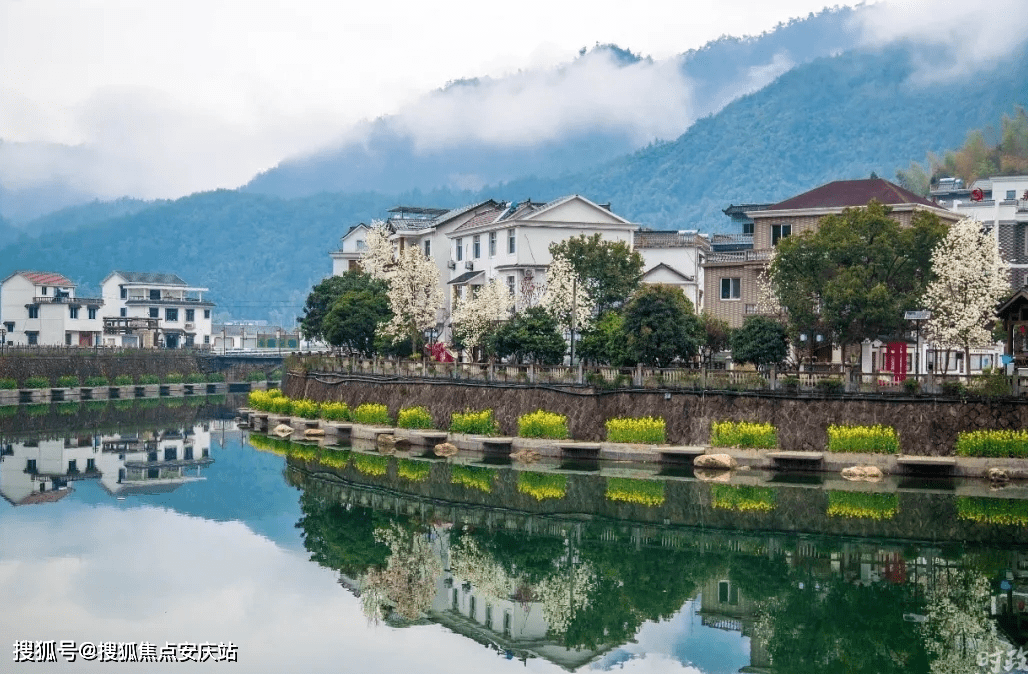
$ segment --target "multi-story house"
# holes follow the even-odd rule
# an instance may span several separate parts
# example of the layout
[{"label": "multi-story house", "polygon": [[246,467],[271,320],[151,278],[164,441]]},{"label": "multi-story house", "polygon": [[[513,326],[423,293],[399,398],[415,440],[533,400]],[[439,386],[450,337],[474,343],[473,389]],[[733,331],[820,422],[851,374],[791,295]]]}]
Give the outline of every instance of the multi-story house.
[{"label": "multi-story house", "polygon": [[693,230],[679,231],[658,231],[643,229],[634,233],[634,249],[643,256],[644,264],[643,283],[657,283],[678,287],[693,304],[698,313],[703,307],[703,264],[711,250],[711,243],[708,237]]},{"label": "multi-story house", "polygon": [[175,274],[114,271],[105,278],[101,285],[106,308],[104,316],[105,345],[117,346],[156,347],[174,348],[210,346],[212,337],[212,302],[202,299],[207,288],[190,286]]},{"label": "multi-story house", "polygon": [[932,189],[930,196],[938,205],[950,209],[964,217],[973,217],[983,223],[997,240],[1002,256],[1011,267],[1010,279],[1013,290],[1028,285],[1028,175],[994,177],[977,181],[968,188],[958,179],[943,179]]},{"label": "multi-story house", "polygon": [[775,246],[783,238],[817,228],[823,216],[840,213],[846,208],[866,206],[872,199],[891,207],[891,216],[902,225],[909,225],[913,214],[919,210],[934,213],[947,223],[957,222],[961,216],[886,180],[873,178],[864,180],[835,181],[776,204],[746,213],[753,220],[752,249],[730,250],[716,250],[708,256],[705,266],[705,307],[713,314],[727,321],[733,328],[740,327],[746,316],[758,313],[758,277],[765,267]]},{"label": "multi-story house", "polygon": [[104,299],[75,296],[76,284],[57,272],[17,271],[5,279],[0,286],[0,325],[3,329],[4,341],[10,345],[58,345],[91,347],[100,345],[103,331],[101,309],[104,305]]}]

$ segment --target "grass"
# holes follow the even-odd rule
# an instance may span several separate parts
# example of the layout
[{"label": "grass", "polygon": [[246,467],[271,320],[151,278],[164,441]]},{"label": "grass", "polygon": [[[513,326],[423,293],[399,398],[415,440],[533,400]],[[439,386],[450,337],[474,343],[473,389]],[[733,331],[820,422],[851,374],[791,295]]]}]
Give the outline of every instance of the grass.
[{"label": "grass", "polygon": [[768,512],[775,508],[775,492],[771,488],[748,486],[735,486],[719,484],[711,485],[712,504],[713,508],[745,512],[751,512],[755,511]]},{"label": "grass", "polygon": [[723,421],[713,423],[711,430],[711,445],[721,447],[732,447],[766,449],[774,449],[777,445],[777,430],[769,423],[758,423]]},{"label": "grass", "polygon": [[826,514],[832,517],[845,517],[880,520],[891,519],[899,512],[899,503],[897,494],[887,494],[828,490],[829,504]]},{"label": "grass", "polygon": [[842,426],[830,425],[827,430],[829,439],[828,450],[832,452],[899,453],[900,449],[899,440],[894,428],[880,425],[868,426]]},{"label": "grass", "polygon": [[518,474],[516,484],[517,491],[530,496],[539,501],[550,499],[561,499],[566,495],[567,477],[559,474],[522,471]]},{"label": "grass", "polygon": [[955,446],[956,454],[960,456],[981,457],[1011,457],[1022,458],[1028,456],[1028,430],[981,430],[959,433]]},{"label": "grass", "polygon": [[665,482],[630,478],[620,478],[612,477],[607,480],[605,497],[610,500],[630,503],[647,506],[658,506],[663,504],[665,500]]},{"label": "grass", "polygon": [[643,417],[641,418],[614,418],[606,421],[607,441],[612,442],[623,443],[666,444],[666,432],[664,418]]},{"label": "grass", "polygon": [[568,419],[565,415],[549,412],[541,409],[534,412],[522,415],[518,419],[518,436],[526,438],[565,439],[570,437],[568,426]]}]

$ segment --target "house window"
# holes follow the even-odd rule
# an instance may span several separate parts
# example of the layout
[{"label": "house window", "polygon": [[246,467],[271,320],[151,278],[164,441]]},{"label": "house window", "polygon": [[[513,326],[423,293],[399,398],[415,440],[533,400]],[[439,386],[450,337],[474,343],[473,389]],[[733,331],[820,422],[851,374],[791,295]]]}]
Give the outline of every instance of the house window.
[{"label": "house window", "polygon": [[79,307],[73,306],[69,306],[69,318],[73,319],[77,319],[79,316]]},{"label": "house window", "polygon": [[48,293],[48,287],[44,286],[42,287],[41,288],[41,294],[42,296],[46,296]]},{"label": "house window", "polygon": [[494,258],[496,254],[497,240],[497,232],[489,232],[489,256]]},{"label": "house window", "polygon": [[185,322],[194,322],[195,318],[195,309],[185,309]]},{"label": "house window", "polygon": [[159,309],[155,307],[150,307],[149,310],[149,317],[152,318],[159,318]]},{"label": "house window", "polygon": [[37,472],[37,459],[27,459],[26,467],[25,472],[29,473],[33,473],[33,474]]},{"label": "house window", "polygon": [[161,300],[161,294],[160,290],[151,289],[149,292],[149,300]]},{"label": "house window", "polygon": [[88,317],[88,319],[93,320],[97,318],[97,309],[94,307],[89,307],[87,311]]},{"label": "house window", "polygon": [[355,242],[355,250],[359,252],[366,250],[367,246],[365,240],[360,239]]},{"label": "house window", "polygon": [[471,296],[475,298],[478,294],[481,286],[479,285],[471,285]]},{"label": "house window", "polygon": [[731,278],[721,278],[721,300],[738,300],[741,295],[741,277],[733,277]]},{"label": "house window", "polygon": [[120,308],[120,309],[119,313],[120,317],[127,317],[127,309],[125,308]]},{"label": "house window", "polygon": [[452,608],[456,611],[459,607],[459,600],[458,589],[454,588],[452,591]]},{"label": "house window", "polygon": [[28,307],[28,319],[39,319],[39,308],[36,304]]},{"label": "house window", "polygon": [[126,299],[127,297],[127,290],[124,286],[120,286],[120,298],[122,299]]},{"label": "house window", "polygon": [[777,224],[772,226],[772,246],[776,245],[782,239],[791,235],[791,224]]},{"label": "house window", "polygon": [[204,318],[206,319],[210,319],[211,317],[211,313],[209,309],[205,309],[204,312]]},{"label": "house window", "polygon": [[205,335],[204,338],[204,344],[210,344],[210,335]]},{"label": "house window", "polygon": [[510,611],[505,611],[503,619],[503,633],[506,637],[511,635],[512,615]]},{"label": "house window", "polygon": [[478,260],[481,256],[481,250],[480,235],[473,235],[473,258]]},{"label": "house window", "polygon": [[506,278],[509,293],[512,298],[515,294],[515,276],[509,274]]},{"label": "house window", "polygon": [[488,603],[485,608],[485,625],[488,629],[492,629],[493,625],[492,616],[492,606]]},{"label": "house window", "polygon": [[458,238],[455,240],[455,244],[456,252],[455,250],[456,257],[456,261],[463,261],[463,251],[462,238]]},{"label": "house window", "polygon": [[469,600],[469,617],[473,620],[475,620],[476,614],[476,598],[472,595]]},{"label": "house window", "polygon": [[515,254],[516,250],[516,238],[515,231],[513,228],[508,230],[508,254]]},{"label": "house window", "polygon": [[753,235],[754,231],[754,222],[743,222],[743,229],[742,233],[745,235]]},{"label": "house window", "polygon": [[65,345],[67,346],[71,346],[72,342],[72,333],[70,332],[66,332],[65,335]]},{"label": "house window", "polygon": [[15,323],[13,322],[5,322],[4,324],[5,328],[8,333],[13,333],[15,329]]},{"label": "house window", "polygon": [[749,315],[757,313],[757,304],[745,304],[745,314]]},{"label": "house window", "polygon": [[67,470],[68,474],[74,474],[78,472],[77,465],[77,460],[73,459],[68,461],[68,468]]},{"label": "house window", "polygon": [[173,322],[178,322],[178,308],[166,308],[165,315],[166,321]]},{"label": "house window", "polygon": [[426,257],[431,257],[431,241],[430,239],[426,239],[424,243],[424,249]]},{"label": "house window", "polygon": [[1009,201],[1011,201],[1016,199],[1016,191],[1014,190],[1007,190],[1006,193],[1005,199]]}]

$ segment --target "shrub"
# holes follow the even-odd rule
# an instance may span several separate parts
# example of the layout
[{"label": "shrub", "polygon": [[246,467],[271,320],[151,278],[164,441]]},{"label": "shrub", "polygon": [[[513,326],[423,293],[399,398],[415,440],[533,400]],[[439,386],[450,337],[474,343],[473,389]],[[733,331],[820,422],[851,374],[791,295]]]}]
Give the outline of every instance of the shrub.
[{"label": "shrub", "polygon": [[172,372],[167,374],[164,378],[164,384],[179,384],[183,383],[184,379],[183,375],[179,373]]},{"label": "shrub", "polygon": [[945,396],[952,397],[962,397],[966,395],[967,391],[966,387],[962,382],[954,380],[945,380],[940,386],[941,393]]},{"label": "shrub", "polygon": [[816,386],[818,392],[827,395],[833,395],[841,393],[844,391],[844,383],[842,379],[836,378],[826,378],[817,381]]},{"label": "shrub", "polygon": [[222,383],[226,380],[224,374],[220,373],[210,373],[205,376],[207,383]]},{"label": "shrub", "polygon": [[795,393],[799,391],[800,385],[800,380],[798,376],[789,375],[781,378],[780,382],[782,387],[786,392]]},{"label": "shrub", "polygon": [[80,386],[80,380],[78,376],[72,375],[65,375],[57,378],[57,388],[74,388]]},{"label": "shrub", "polygon": [[184,377],[184,383],[193,384],[203,383],[206,381],[206,377],[202,374],[198,373],[190,373]]},{"label": "shrub", "polygon": [[382,404],[368,403],[363,403],[352,411],[352,420],[357,423],[371,425],[391,425],[391,419],[389,415],[387,406]]},{"label": "shrub", "polygon": [[989,369],[983,370],[982,374],[974,379],[971,390],[976,394],[987,397],[994,397],[1009,396],[1012,392],[1010,379],[1006,375],[1003,370],[998,368],[994,369]]},{"label": "shrub", "polygon": [[1019,458],[1028,457],[1028,431],[1022,430],[982,430],[978,431],[961,432],[958,436],[955,446],[956,454],[962,456],[985,457],[1015,457]]},{"label": "shrub", "polygon": [[663,418],[641,417],[643,418],[614,418],[606,421],[607,441],[611,442],[626,443],[664,444],[666,440],[665,422]]},{"label": "shrub", "polygon": [[430,475],[431,467],[430,463],[408,459],[398,459],[397,470],[398,477],[414,482],[421,482],[427,479]]},{"label": "shrub", "polygon": [[458,465],[451,465],[451,483],[455,484],[459,484],[465,487],[479,490],[487,493],[491,492],[494,483],[498,473],[493,469],[482,467]]},{"label": "shrub", "polygon": [[828,450],[834,452],[898,453],[900,448],[898,437],[894,428],[880,425],[870,426],[842,426],[830,425],[827,430],[829,439]]},{"label": "shrub", "polygon": [[713,508],[731,510],[740,512],[761,511],[768,512],[775,508],[775,493],[773,489],[764,487],[742,486],[735,486],[719,484],[715,484],[711,486],[712,503]]},{"label": "shrub", "polygon": [[912,378],[908,378],[903,381],[902,385],[905,392],[910,395],[916,395],[920,392],[921,388],[920,383],[917,379]]},{"label": "shrub", "polygon": [[18,388],[17,381],[13,379],[0,379],[0,390],[10,390]]},{"label": "shrub", "polygon": [[275,398],[276,397],[284,397],[284,396],[281,390],[277,388],[267,389],[267,394],[271,397]]},{"label": "shrub", "polygon": [[160,383],[160,379],[157,375],[149,374],[139,375],[138,382],[141,385],[154,385]]},{"label": "shrub", "polygon": [[129,375],[118,375],[113,382],[115,386],[128,386],[133,384],[133,378]]},{"label": "shrub", "polygon": [[352,456],[354,467],[361,473],[372,476],[381,476],[386,474],[389,462],[389,458],[385,456],[359,453],[354,452]]},{"label": "shrub", "polygon": [[85,387],[104,387],[109,385],[109,381],[106,377],[100,376],[91,376],[86,378],[85,383]]},{"label": "shrub", "polygon": [[647,506],[659,506],[665,502],[665,482],[630,478],[620,478],[612,477],[607,480],[605,497],[610,500],[637,504]]},{"label": "shrub", "polygon": [[292,401],[291,408],[291,415],[298,416],[307,419],[315,419],[319,417],[320,406],[317,402],[306,399]]},{"label": "shrub", "polygon": [[351,418],[351,412],[347,404],[343,402],[326,402],[321,404],[320,413],[322,418],[331,421],[349,421]]},{"label": "shrub", "polygon": [[25,380],[24,384],[24,388],[29,389],[35,389],[50,388],[50,381],[46,377],[38,376],[33,376]]},{"label": "shrub", "polygon": [[523,415],[518,419],[518,437],[529,438],[565,439],[569,438],[568,421],[566,416],[541,410]]},{"label": "shrub", "polygon": [[777,430],[769,423],[757,423],[725,421],[721,422],[713,422],[711,430],[711,445],[721,447],[733,447],[767,449],[771,449],[777,446]]},{"label": "shrub", "polygon": [[518,475],[516,485],[518,492],[526,494],[540,501],[547,499],[560,499],[566,495],[567,477],[560,474],[520,471]]},{"label": "shrub", "polygon": [[283,396],[275,396],[270,399],[269,404],[269,411],[277,414],[288,415],[292,415],[292,400]]},{"label": "shrub", "polygon": [[401,428],[412,429],[429,429],[433,428],[433,419],[428,409],[423,406],[414,407],[401,409],[398,413],[397,420],[397,426]]},{"label": "shrub", "polygon": [[892,519],[899,511],[898,495],[894,494],[885,494],[829,490],[828,494],[829,500],[827,515],[835,517],[848,517],[879,520]]},{"label": "shrub", "polygon": [[495,435],[499,433],[499,426],[495,420],[493,410],[488,409],[476,412],[468,411],[461,413],[453,413],[451,419],[450,432],[457,433],[481,435]]},{"label": "shrub", "polygon": [[980,497],[957,497],[957,513],[959,518],[986,524],[993,524],[1017,526],[1028,526],[1028,501],[1009,499],[996,499]]},{"label": "shrub", "polygon": [[246,376],[246,381],[252,382],[261,381],[265,381],[266,377],[264,373],[259,371],[250,371]]},{"label": "shrub", "polygon": [[264,411],[269,411],[271,398],[265,391],[251,391],[248,396],[247,401],[248,406],[255,410]]}]

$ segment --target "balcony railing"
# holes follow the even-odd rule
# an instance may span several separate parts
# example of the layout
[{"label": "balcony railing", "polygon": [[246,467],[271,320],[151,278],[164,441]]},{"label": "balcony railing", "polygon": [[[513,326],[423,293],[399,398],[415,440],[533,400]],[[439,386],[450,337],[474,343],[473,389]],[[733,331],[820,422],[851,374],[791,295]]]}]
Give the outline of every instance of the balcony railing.
[{"label": "balcony railing", "polygon": [[204,299],[191,297],[177,298],[169,298],[151,299],[147,297],[133,297],[129,296],[125,301],[127,305],[173,305],[190,304],[199,305],[208,304],[212,306],[214,304]]},{"label": "balcony railing", "polygon": [[33,298],[33,304],[58,304],[81,305],[88,305],[103,306],[105,301],[101,298],[77,297],[71,297],[70,296],[38,296]]},{"label": "balcony railing", "polygon": [[724,252],[713,252],[708,255],[706,264],[729,263],[757,262],[770,260],[772,249],[762,249],[760,250],[751,250]]}]

